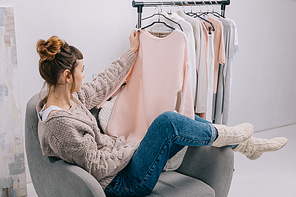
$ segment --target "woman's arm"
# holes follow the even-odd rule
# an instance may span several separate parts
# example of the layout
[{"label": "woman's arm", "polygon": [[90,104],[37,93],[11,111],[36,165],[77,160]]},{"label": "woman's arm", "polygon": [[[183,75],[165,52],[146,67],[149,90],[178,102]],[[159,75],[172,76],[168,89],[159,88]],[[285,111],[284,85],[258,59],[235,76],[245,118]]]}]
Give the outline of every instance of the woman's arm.
[{"label": "woman's arm", "polygon": [[82,85],[81,90],[77,93],[72,94],[77,97],[89,110],[101,103],[105,99],[113,92],[115,88],[120,86],[122,82],[129,72],[133,65],[136,58],[136,54],[138,50],[139,46],[139,34],[141,33],[135,30],[130,34],[129,40],[130,38],[130,49],[128,49],[123,53],[119,59],[111,63],[111,64],[105,71],[101,73],[91,82],[86,83]]},{"label": "woman's arm", "polygon": [[105,99],[113,92],[116,87],[120,86],[120,84],[124,79],[132,67],[135,60],[136,56],[132,50],[128,48],[122,55],[119,59],[111,63],[111,64],[106,70],[99,74],[97,76],[92,82],[88,82],[82,85],[79,92],[72,94],[78,98],[89,110],[101,103]]},{"label": "woman's arm", "polygon": [[126,145],[124,147],[124,140],[121,138],[111,138],[107,135],[99,134],[98,139],[101,143],[97,144],[92,130],[85,124],[78,124],[80,123],[73,124],[73,119],[65,117],[53,117],[50,121],[50,126],[48,132],[48,145],[55,155],[69,163],[78,165],[90,173],[99,181],[104,178],[114,175],[126,166],[133,154],[135,149],[132,144]]}]

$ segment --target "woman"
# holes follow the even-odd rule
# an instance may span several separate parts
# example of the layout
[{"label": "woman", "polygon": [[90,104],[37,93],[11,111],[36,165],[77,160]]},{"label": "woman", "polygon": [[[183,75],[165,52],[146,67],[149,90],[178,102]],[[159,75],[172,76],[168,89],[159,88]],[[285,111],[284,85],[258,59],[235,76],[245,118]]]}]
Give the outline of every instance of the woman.
[{"label": "woman", "polygon": [[39,70],[41,76],[48,86],[48,95],[37,104],[37,110],[39,117],[38,133],[42,151],[45,156],[53,156],[58,157],[70,163],[79,165],[94,176],[100,183],[108,196],[144,196],[149,194],[153,189],[167,161],[185,146],[212,146],[219,147],[232,145],[233,150],[243,153],[250,159],[258,159],[264,152],[280,150],[287,142],[287,138],[276,138],[269,140],[252,138],[253,126],[247,123],[232,127],[211,124],[197,116],[193,120],[174,112],[166,112],[158,116],[150,126],[145,137],[140,141],[134,141],[126,144],[124,137],[113,137],[100,133],[96,120],[89,110],[110,98],[121,86],[134,63],[139,46],[139,31],[134,30],[130,35],[130,48],[125,51],[120,58],[112,63],[105,71],[101,73],[91,82],[82,85],[83,75],[83,55],[78,49],[55,36],[53,36],[47,40],[39,40],[37,44],[37,51],[40,55]]}]

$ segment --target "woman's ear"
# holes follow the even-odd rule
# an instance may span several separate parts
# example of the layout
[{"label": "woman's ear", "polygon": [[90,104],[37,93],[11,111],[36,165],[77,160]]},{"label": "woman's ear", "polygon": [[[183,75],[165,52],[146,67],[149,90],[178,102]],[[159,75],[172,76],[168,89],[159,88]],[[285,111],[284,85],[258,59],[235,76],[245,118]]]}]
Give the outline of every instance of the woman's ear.
[{"label": "woman's ear", "polygon": [[62,73],[65,83],[71,83],[72,81],[72,75],[70,71],[71,70],[66,69],[65,71],[64,69],[63,75]]}]

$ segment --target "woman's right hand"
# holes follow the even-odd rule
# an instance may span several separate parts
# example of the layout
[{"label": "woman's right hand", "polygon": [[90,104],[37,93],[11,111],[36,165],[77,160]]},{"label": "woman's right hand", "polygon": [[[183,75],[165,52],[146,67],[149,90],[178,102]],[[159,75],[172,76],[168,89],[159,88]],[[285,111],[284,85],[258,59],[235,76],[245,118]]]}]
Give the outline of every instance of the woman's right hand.
[{"label": "woman's right hand", "polygon": [[133,30],[129,37],[130,43],[130,48],[134,53],[138,53],[137,52],[139,48],[140,42],[139,40],[140,30],[135,30],[137,29]]}]

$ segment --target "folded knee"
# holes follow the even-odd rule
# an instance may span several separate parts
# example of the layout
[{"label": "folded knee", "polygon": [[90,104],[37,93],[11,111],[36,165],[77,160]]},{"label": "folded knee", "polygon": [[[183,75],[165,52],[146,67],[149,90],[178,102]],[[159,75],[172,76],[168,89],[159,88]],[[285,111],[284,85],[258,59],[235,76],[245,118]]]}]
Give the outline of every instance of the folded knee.
[{"label": "folded knee", "polygon": [[170,122],[174,121],[179,114],[171,111],[167,111],[165,112],[164,112],[158,116],[155,120],[161,122]]}]

